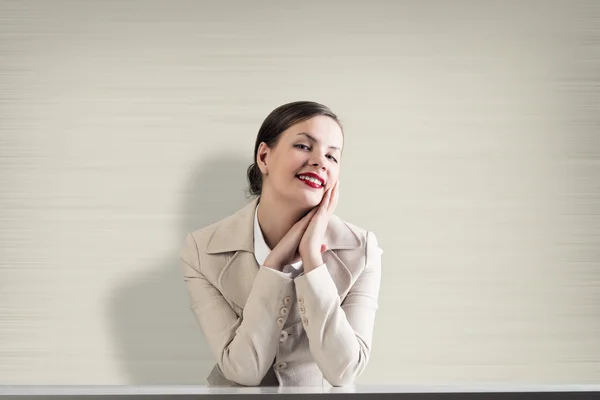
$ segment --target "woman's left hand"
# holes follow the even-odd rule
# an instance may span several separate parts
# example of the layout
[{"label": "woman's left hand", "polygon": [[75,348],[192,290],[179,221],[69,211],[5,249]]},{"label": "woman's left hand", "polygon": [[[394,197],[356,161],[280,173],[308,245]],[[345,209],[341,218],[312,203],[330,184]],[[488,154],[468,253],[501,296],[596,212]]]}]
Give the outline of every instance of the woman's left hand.
[{"label": "woman's left hand", "polygon": [[339,195],[339,179],[335,185],[326,191],[316,213],[312,218],[299,244],[299,253],[303,263],[304,272],[307,273],[313,269],[323,264],[322,253],[327,250],[324,240],[325,233],[331,216],[337,206]]}]

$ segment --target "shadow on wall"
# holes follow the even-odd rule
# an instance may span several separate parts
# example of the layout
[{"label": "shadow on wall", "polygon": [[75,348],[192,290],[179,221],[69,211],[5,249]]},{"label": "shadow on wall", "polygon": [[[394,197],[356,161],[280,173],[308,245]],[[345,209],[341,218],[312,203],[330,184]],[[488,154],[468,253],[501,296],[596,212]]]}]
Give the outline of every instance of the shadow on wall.
[{"label": "shadow on wall", "polygon": [[110,309],[115,343],[120,364],[130,384],[206,384],[206,378],[215,362],[189,307],[189,302],[183,280],[179,251],[187,234],[232,214],[249,202],[246,192],[246,170],[250,161],[236,157],[221,156],[201,163],[186,183],[182,196],[184,200],[180,215],[179,248],[172,254],[166,254],[162,260],[153,265],[149,265],[145,274],[118,287],[111,299]]}]

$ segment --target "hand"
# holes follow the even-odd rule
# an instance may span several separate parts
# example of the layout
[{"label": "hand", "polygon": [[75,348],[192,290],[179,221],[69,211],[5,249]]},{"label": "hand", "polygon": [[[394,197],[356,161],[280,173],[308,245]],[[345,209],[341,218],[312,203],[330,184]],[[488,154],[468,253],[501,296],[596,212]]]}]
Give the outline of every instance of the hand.
[{"label": "hand", "polygon": [[303,217],[297,222],[292,227],[269,254],[264,262],[264,266],[281,271],[285,265],[288,265],[299,261],[301,258],[298,251],[299,244],[311,220],[319,208],[315,207]]},{"label": "hand", "polygon": [[327,250],[324,240],[325,233],[331,216],[337,206],[339,195],[339,179],[332,188],[327,190],[315,214],[311,219],[300,241],[299,248],[299,253],[303,262],[304,271],[306,273],[322,264],[323,264],[322,253]]}]

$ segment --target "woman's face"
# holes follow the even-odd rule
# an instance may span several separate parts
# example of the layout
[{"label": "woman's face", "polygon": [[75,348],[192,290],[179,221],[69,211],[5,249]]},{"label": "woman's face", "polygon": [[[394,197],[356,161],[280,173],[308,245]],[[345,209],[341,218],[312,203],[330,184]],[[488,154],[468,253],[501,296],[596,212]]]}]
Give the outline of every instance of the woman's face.
[{"label": "woman's face", "polygon": [[333,186],[337,181],[340,173],[341,153],[343,145],[343,135],[340,127],[335,120],[326,116],[317,116],[308,120],[295,124],[282,133],[276,146],[270,150],[263,142],[259,147],[257,158],[258,165],[263,173],[263,191],[268,190],[285,201],[295,204],[302,208],[310,208],[319,204],[326,190]]}]

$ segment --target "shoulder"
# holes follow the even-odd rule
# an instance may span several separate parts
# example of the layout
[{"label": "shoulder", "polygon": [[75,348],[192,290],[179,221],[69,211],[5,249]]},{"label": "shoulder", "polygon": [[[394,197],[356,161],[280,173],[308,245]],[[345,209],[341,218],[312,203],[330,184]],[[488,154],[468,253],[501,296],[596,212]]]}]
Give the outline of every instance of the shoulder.
[{"label": "shoulder", "polygon": [[373,231],[356,225],[346,221],[342,221],[359,236],[361,242],[361,246],[365,252],[374,248],[381,250],[377,237]]},{"label": "shoulder", "polygon": [[194,265],[198,272],[202,274],[211,284],[221,290],[222,273],[231,263],[237,250],[251,250],[253,240],[253,236],[239,228],[239,217],[236,213],[211,224],[188,233],[181,253],[184,260],[192,260],[187,264]]},{"label": "shoulder", "polygon": [[204,252],[208,254],[215,254],[233,252],[240,250],[253,251],[253,223],[254,215],[257,203],[257,199],[255,199],[231,215],[218,221],[189,233],[188,237],[193,238],[197,245],[200,252]]},{"label": "shoulder", "polygon": [[180,251],[181,257],[190,265],[195,267],[199,271],[205,269],[200,267],[205,265],[206,253],[206,249],[214,234],[225,219],[224,219],[209,225],[187,233],[184,243]]},{"label": "shoulder", "polygon": [[347,250],[352,249],[365,252],[368,246],[378,245],[377,239],[374,232],[343,219],[336,215],[333,215],[330,220],[330,224],[327,229],[326,235],[326,239],[330,248],[337,249],[343,249]]},{"label": "shoulder", "polygon": [[369,231],[366,229],[362,227],[348,221],[336,216],[333,217],[335,217],[357,236],[361,239],[361,243],[364,243],[365,240]]},{"label": "shoulder", "polygon": [[193,231],[189,232],[187,236],[189,241],[190,237],[196,244],[199,250],[201,249],[205,249],[213,236],[225,222],[231,216],[229,216],[211,224]]},{"label": "shoulder", "polygon": [[326,241],[328,247],[342,264],[355,279],[359,276],[366,270],[379,270],[381,266],[381,256],[383,251],[380,247],[375,234],[371,231],[334,215],[331,219],[326,234]]}]

